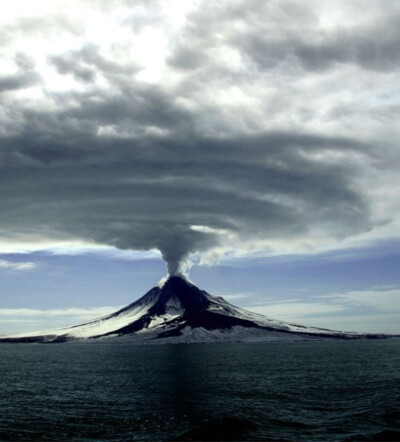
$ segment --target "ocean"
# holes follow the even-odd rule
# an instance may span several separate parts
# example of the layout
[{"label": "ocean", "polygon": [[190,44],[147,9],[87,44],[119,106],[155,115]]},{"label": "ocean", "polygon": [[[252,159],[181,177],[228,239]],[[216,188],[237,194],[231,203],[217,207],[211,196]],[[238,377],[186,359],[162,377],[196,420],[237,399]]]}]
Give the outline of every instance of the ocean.
[{"label": "ocean", "polygon": [[130,441],[211,440],[345,441],[358,440],[400,440],[400,339],[387,340],[333,341],[249,344],[197,344],[132,346],[128,344],[0,344],[0,440]]}]

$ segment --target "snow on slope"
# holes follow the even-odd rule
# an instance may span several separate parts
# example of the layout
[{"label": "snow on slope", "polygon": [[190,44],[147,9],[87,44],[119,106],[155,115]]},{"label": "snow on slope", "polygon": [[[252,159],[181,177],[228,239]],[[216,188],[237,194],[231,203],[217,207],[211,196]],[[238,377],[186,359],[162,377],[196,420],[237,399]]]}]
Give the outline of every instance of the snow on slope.
[{"label": "snow on slope", "polygon": [[361,333],[351,332],[343,332],[314,327],[308,327],[297,324],[289,323],[269,318],[263,315],[245,310],[228,303],[223,297],[215,297],[208,294],[207,295],[210,301],[210,305],[209,310],[223,315],[232,316],[244,319],[249,320],[262,327],[271,327],[275,329],[280,330],[303,333],[324,334],[331,334],[336,335],[342,333],[349,335],[359,336]]},{"label": "snow on slope", "polygon": [[3,338],[11,338],[43,336],[56,336],[67,335],[76,338],[87,338],[108,333],[118,329],[138,320],[144,315],[148,313],[148,311],[154,304],[158,298],[158,297],[153,288],[147,295],[136,302],[114,313],[76,326],[66,327],[32,333],[26,333],[0,337]]},{"label": "snow on slope", "polygon": [[75,326],[33,333],[0,337],[0,342],[60,342],[76,339],[95,338],[108,341],[112,338],[118,337],[119,341],[134,342],[154,341],[163,342],[216,342],[290,340],[324,338],[385,337],[381,335],[364,335],[357,333],[335,331],[286,323],[278,320],[270,319],[262,315],[250,312],[232,305],[221,297],[215,297],[200,289],[180,277],[171,277],[164,282],[153,288],[137,301],[110,315]]}]

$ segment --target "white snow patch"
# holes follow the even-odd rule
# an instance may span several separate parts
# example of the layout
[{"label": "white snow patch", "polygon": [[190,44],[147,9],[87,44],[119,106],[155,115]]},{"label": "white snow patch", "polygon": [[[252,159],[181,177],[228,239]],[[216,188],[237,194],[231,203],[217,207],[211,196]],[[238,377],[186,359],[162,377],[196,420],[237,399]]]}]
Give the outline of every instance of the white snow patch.
[{"label": "white snow patch", "polygon": [[113,314],[91,321],[76,326],[66,327],[32,333],[25,333],[16,335],[2,336],[2,338],[14,338],[44,336],[65,336],[76,338],[87,338],[113,332],[138,320],[145,315],[158,299],[158,294],[154,291],[146,297],[144,301],[129,308],[123,309]]},{"label": "white snow patch", "polygon": [[166,311],[171,314],[183,314],[185,310],[184,309],[181,304],[179,300],[176,296],[172,296],[166,303],[165,305],[166,307]]},{"label": "white snow patch", "polygon": [[[156,287],[145,296],[135,303],[113,314],[72,327],[65,327],[52,330],[8,336],[4,336],[1,338],[19,338],[43,336],[48,341],[64,336],[68,338],[84,339],[109,334],[100,338],[102,340],[116,339],[131,342],[174,343],[195,342],[259,342],[279,340],[298,340],[321,339],[321,334],[328,335],[350,337],[364,336],[358,333],[341,332],[286,323],[282,321],[271,319],[259,314],[247,311],[232,305],[220,297],[214,297],[203,292],[210,302],[208,310],[226,316],[244,319],[262,327],[268,327],[276,330],[265,330],[254,327],[244,327],[238,326],[228,329],[208,330],[204,328],[192,328],[187,325],[179,336],[164,337],[158,340],[159,334],[174,330],[179,325],[185,325],[183,316],[185,311],[177,296],[173,295],[168,299],[165,305],[165,313],[151,317],[148,325],[134,333],[123,336],[117,336],[120,329],[137,321],[149,312],[159,299],[160,289]],[[296,332],[300,334],[286,333],[281,332]]]},{"label": "white snow patch", "polygon": [[221,297],[214,297],[209,295],[207,296],[211,303],[208,310],[211,311],[228,316],[232,316],[251,321],[260,326],[271,327],[281,330],[304,333],[321,334],[328,334],[337,335],[339,334],[355,336],[359,336],[361,333],[353,332],[343,332],[312,327],[307,327],[297,324],[288,323],[278,320],[272,319],[260,314],[248,311],[232,305],[226,301]]}]

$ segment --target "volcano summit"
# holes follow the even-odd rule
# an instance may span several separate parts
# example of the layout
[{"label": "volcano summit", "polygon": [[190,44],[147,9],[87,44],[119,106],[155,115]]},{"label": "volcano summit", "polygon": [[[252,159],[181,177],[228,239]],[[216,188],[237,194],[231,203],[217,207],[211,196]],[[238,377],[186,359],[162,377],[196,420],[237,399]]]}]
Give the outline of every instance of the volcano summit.
[{"label": "volcano summit", "polygon": [[179,276],[170,276],[166,281],[154,287],[138,300],[118,311],[107,316],[78,325],[42,332],[1,337],[0,342],[31,343],[35,342],[52,343],[76,340],[111,342],[115,340],[123,342],[142,343],[224,342],[241,342],[333,338],[341,339],[374,338],[386,337],[383,335],[333,331],[287,323],[244,310],[229,303],[222,298],[211,295]]}]

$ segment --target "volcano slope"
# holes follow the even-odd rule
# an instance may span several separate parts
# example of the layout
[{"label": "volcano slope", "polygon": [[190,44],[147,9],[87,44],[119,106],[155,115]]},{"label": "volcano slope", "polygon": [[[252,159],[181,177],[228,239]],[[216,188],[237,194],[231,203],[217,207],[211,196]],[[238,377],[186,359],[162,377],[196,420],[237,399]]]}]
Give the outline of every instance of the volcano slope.
[{"label": "volcano slope", "polygon": [[351,332],[342,332],[287,323],[244,310],[229,303],[221,297],[212,296],[181,277],[171,276],[164,282],[148,291],[143,297],[118,311],[107,316],[78,325],[41,332],[0,337],[0,342],[17,343],[53,343],[70,341],[87,342],[174,343],[205,342],[254,342],[288,340],[384,338],[391,335],[375,334],[363,334]]}]

